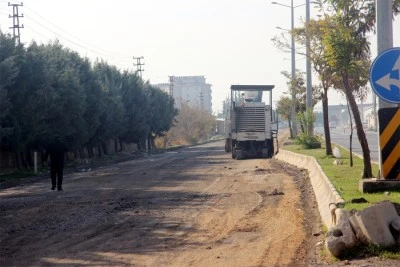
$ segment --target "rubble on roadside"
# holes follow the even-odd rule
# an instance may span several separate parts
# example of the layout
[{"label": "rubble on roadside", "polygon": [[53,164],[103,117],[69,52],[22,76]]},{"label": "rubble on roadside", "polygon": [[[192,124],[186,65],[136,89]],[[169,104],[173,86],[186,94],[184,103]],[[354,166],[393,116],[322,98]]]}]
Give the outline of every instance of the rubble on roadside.
[{"label": "rubble on roadside", "polygon": [[335,257],[339,257],[344,251],[357,246],[372,244],[384,247],[390,247],[398,244],[400,235],[400,218],[392,202],[385,201],[366,208],[361,211],[357,211],[352,214],[346,210],[338,208],[334,210],[336,218],[336,225],[331,228],[328,232],[325,242],[326,247]]}]

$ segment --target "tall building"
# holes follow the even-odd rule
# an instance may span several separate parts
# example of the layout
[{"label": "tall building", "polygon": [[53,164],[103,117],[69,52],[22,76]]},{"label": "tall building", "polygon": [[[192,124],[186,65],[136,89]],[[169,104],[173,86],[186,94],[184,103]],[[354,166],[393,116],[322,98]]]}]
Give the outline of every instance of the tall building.
[{"label": "tall building", "polygon": [[[199,108],[212,113],[212,109],[211,84],[207,84],[205,76],[171,76],[170,80],[172,83],[173,97],[175,101],[176,107],[178,108],[184,103],[185,103],[193,107]],[[171,83],[162,83],[153,85],[168,93],[170,92],[171,87]]]}]

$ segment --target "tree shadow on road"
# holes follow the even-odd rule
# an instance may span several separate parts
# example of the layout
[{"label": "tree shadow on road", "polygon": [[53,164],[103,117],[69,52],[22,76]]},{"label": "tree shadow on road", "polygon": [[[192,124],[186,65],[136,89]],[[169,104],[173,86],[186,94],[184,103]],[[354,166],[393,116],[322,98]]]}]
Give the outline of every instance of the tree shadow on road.
[{"label": "tree shadow on road", "polygon": [[207,202],[226,197],[225,193],[211,194],[197,190],[200,183],[211,183],[213,179],[205,173],[193,172],[193,168],[204,169],[211,166],[218,169],[222,175],[227,170],[226,166],[231,160],[229,155],[224,155],[223,147],[193,147],[182,150],[170,157],[157,156],[96,169],[91,172],[71,174],[65,178],[65,192],[53,192],[48,189],[48,180],[2,190],[0,194],[0,252],[2,256],[0,262],[2,266],[17,265],[61,265],[65,266],[88,265],[123,265],[140,263],[144,255],[160,252],[179,250],[187,246],[206,246],[202,243],[190,241],[187,237],[198,230],[191,217],[207,208]]}]

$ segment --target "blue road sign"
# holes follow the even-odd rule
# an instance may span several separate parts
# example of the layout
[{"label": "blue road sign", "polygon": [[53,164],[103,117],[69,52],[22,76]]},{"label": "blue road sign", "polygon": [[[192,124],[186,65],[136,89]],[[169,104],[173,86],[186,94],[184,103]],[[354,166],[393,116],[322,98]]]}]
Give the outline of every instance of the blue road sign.
[{"label": "blue road sign", "polygon": [[371,66],[370,71],[370,83],[372,88],[377,95],[382,99],[388,102],[393,103],[400,103],[400,47],[397,47],[386,50],[377,56]]}]

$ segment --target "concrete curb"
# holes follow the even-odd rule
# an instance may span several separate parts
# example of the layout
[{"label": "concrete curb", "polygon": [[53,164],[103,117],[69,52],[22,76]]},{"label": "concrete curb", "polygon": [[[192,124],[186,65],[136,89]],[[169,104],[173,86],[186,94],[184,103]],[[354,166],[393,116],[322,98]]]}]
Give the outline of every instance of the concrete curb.
[{"label": "concrete curb", "polygon": [[331,212],[329,207],[331,203],[340,204],[345,202],[324,172],[314,157],[299,154],[291,152],[286,150],[280,149],[279,152],[274,157],[279,160],[284,161],[295,166],[299,168],[307,169],[309,173],[310,180],[315,194],[318,205],[318,209],[321,217],[325,225],[329,228],[333,227],[332,221]]}]

